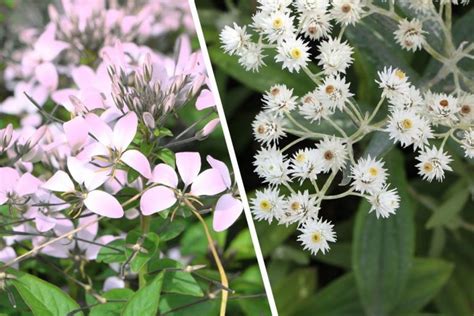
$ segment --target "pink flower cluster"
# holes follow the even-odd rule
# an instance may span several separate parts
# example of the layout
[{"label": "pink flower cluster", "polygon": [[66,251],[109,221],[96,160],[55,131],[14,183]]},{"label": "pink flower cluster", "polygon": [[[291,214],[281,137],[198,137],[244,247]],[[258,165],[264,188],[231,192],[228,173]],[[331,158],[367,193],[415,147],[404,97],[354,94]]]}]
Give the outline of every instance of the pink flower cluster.
[{"label": "pink flower cluster", "polygon": [[[178,38],[174,58],[168,53],[160,53],[140,44],[142,40],[177,28],[175,16],[189,29],[191,21],[180,1],[154,1],[138,10],[105,7],[104,1],[69,1],[63,0],[61,12],[52,6],[49,11],[51,21],[29,47],[23,50],[19,61],[8,65],[4,76],[13,94],[0,104],[0,112],[14,115],[13,122],[0,130],[0,205],[7,207],[15,234],[0,241],[7,246],[0,250],[0,261],[6,262],[16,257],[13,244],[30,237],[34,246],[40,245],[54,236],[60,236],[86,223],[96,222],[75,234],[75,241],[66,238],[41,249],[42,254],[68,259],[80,252],[86,260],[94,260],[99,250],[98,244],[105,244],[121,236],[99,236],[98,215],[107,218],[134,218],[140,214],[145,217],[167,209],[173,210],[184,205],[183,200],[200,203],[201,197],[213,197],[214,227],[216,231],[225,230],[237,220],[243,208],[234,188],[228,168],[222,161],[206,156],[210,167],[202,171],[201,155],[193,150],[174,153],[172,162],[163,163],[154,153],[165,148],[172,153],[168,144],[179,143],[178,138],[190,131],[194,133],[186,144],[204,140],[218,125],[219,120],[210,116],[214,110],[214,102],[200,52],[193,52],[187,34]],[[179,108],[194,105],[194,109],[201,117],[202,125],[195,124],[175,130],[176,126],[170,123],[179,116]],[[117,195],[125,188],[132,188],[137,191],[138,208],[126,208],[126,203],[119,202]],[[97,23],[104,23],[105,34],[94,34]],[[93,47],[93,40],[100,40],[101,45]],[[192,146],[187,145],[186,150],[192,150]],[[94,57],[85,60],[81,56]]]}]

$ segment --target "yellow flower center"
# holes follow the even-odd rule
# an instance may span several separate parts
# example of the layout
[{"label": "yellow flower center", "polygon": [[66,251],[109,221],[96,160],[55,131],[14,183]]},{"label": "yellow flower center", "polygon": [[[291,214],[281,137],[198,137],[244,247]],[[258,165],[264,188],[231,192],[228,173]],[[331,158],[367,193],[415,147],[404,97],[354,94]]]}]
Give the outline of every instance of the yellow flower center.
[{"label": "yellow flower center", "polygon": [[335,90],[335,87],[332,85],[327,85],[325,88],[325,92],[328,94],[332,94]]},{"label": "yellow flower center", "polygon": [[294,59],[298,59],[302,57],[302,50],[300,48],[296,47],[292,49],[290,53],[292,58]]},{"label": "yellow flower center", "polygon": [[319,232],[315,232],[311,235],[313,236],[311,237],[313,242],[315,243],[319,243],[322,239],[321,233]]},{"label": "yellow flower center", "polygon": [[292,202],[290,206],[291,210],[295,211],[299,210],[301,206],[299,202],[295,201],[296,202]]},{"label": "yellow flower center", "polygon": [[272,24],[274,29],[279,29],[283,27],[283,21],[281,17],[277,17],[273,20]]},{"label": "yellow flower center", "polygon": [[265,134],[266,132],[266,127],[263,125],[259,125],[257,128],[258,135],[259,134]]},{"label": "yellow flower center", "polygon": [[400,79],[404,79],[406,76],[405,72],[401,71],[403,70],[397,69],[396,68],[395,75]]},{"label": "yellow flower center", "polygon": [[404,129],[411,129],[413,126],[413,122],[409,119],[405,119],[401,122]]},{"label": "yellow flower center", "polygon": [[368,170],[369,174],[374,177],[378,175],[378,169],[374,167],[370,167]]},{"label": "yellow flower center", "polygon": [[260,207],[263,211],[267,211],[267,212],[271,210],[271,203],[267,200],[262,200],[260,203]]},{"label": "yellow flower center", "polygon": [[434,167],[432,163],[431,162],[427,162],[423,164],[423,170],[428,173],[433,171]]},{"label": "yellow flower center", "polygon": [[296,159],[296,161],[300,162],[304,162],[306,159],[306,157],[304,153],[298,153],[295,159]]}]

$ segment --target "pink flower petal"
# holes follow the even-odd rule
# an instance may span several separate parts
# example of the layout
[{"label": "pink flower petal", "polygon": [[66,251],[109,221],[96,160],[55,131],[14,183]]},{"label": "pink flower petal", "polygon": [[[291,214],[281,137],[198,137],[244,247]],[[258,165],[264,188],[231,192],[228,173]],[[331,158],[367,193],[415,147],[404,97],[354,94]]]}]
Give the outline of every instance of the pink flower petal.
[{"label": "pink flower petal", "polygon": [[46,232],[50,230],[55,227],[57,221],[53,218],[46,216],[42,213],[38,211],[35,217],[35,221],[36,227],[39,232]]},{"label": "pink flower petal", "polygon": [[113,135],[113,143],[116,148],[122,151],[126,150],[132,141],[136,133],[138,121],[136,114],[133,112],[128,112],[127,114],[118,120],[114,128]]},{"label": "pink flower petal", "polygon": [[80,66],[72,70],[71,74],[73,78],[74,81],[79,88],[80,89],[86,89],[94,86],[96,79],[95,73],[90,67],[83,65]]},{"label": "pink flower petal", "polygon": [[[82,226],[91,223],[90,225],[80,231],[76,234],[79,238],[92,241],[96,236],[98,232],[99,226],[98,222],[96,222],[98,216],[94,215],[90,215],[90,216],[81,217],[78,222],[78,226]],[[88,248],[86,247],[90,244],[87,244],[83,246],[85,247],[80,247],[83,249]]]},{"label": "pink flower petal", "polygon": [[219,160],[213,158],[212,156],[208,155],[207,158],[208,163],[210,164],[212,168],[218,170],[227,188],[231,188],[231,179],[228,168],[227,168],[226,164]]},{"label": "pink flower petal", "polygon": [[206,195],[210,196],[215,195],[222,192],[226,190],[226,186],[218,170],[212,168],[204,171],[195,179],[191,187],[190,193],[197,196]]},{"label": "pink flower petal", "polygon": [[0,194],[5,194],[13,192],[14,189],[16,184],[20,177],[20,176],[16,170],[12,168],[8,167],[0,167]]},{"label": "pink flower petal", "polygon": [[34,45],[34,50],[40,55],[43,60],[47,61],[51,61],[63,50],[70,46],[66,43],[61,41],[54,40],[56,30],[55,23],[50,23],[45,30],[40,36]]},{"label": "pink flower petal", "polygon": [[230,227],[240,216],[243,210],[243,205],[241,201],[235,198],[230,194],[225,194],[219,198],[215,208],[213,219],[213,229],[218,232],[223,231]]},{"label": "pink flower petal", "polygon": [[[85,255],[88,260],[94,260],[96,259],[99,252],[102,247],[100,246],[88,243],[84,243],[86,247],[86,251]],[[103,244],[105,245],[116,239],[116,237],[109,235],[105,235],[95,240],[96,243]]]},{"label": "pink flower petal", "polygon": [[[0,262],[6,263],[16,258],[17,256],[14,249],[11,247],[6,247],[0,250]],[[18,263],[16,263],[13,267],[17,269],[18,269]]]},{"label": "pink flower petal", "polygon": [[43,188],[47,190],[58,192],[71,192],[75,191],[74,184],[66,172],[59,170],[45,183],[41,186]]},{"label": "pink flower petal", "polygon": [[158,164],[154,169],[153,171],[152,180],[154,183],[162,184],[171,187],[176,188],[178,184],[178,177],[174,169],[170,166],[166,164]]},{"label": "pink flower petal", "polygon": [[115,276],[111,276],[106,279],[103,286],[103,291],[106,292],[113,289],[124,288],[125,286],[125,281],[120,278]]},{"label": "pink flower petal", "polygon": [[88,136],[88,130],[86,122],[82,117],[79,116],[69,121],[64,123],[63,126],[67,140],[72,150],[72,151],[76,151],[80,149],[87,142]]},{"label": "pink flower petal", "polygon": [[200,132],[202,136],[207,136],[211,134],[216,128],[219,124],[220,122],[221,121],[217,118],[210,121],[202,128]]},{"label": "pink flower petal", "polygon": [[118,201],[111,195],[103,191],[95,190],[96,191],[89,192],[84,200],[84,205],[91,211],[99,215],[111,218],[120,218],[124,216],[124,211],[122,207]]},{"label": "pink flower petal", "polygon": [[89,132],[101,143],[105,146],[109,147],[112,143],[113,137],[113,133],[110,127],[102,120],[96,115],[90,112],[85,118],[89,128]]},{"label": "pink flower petal", "polygon": [[124,153],[123,153],[120,160],[138,172],[143,176],[148,179],[151,178],[151,168],[146,156],[137,150],[129,150]]},{"label": "pink flower petal", "polygon": [[20,178],[17,183],[15,188],[15,192],[20,196],[23,196],[32,194],[36,192],[41,184],[40,180],[29,173],[24,173]]},{"label": "pink flower petal", "polygon": [[36,78],[40,84],[48,89],[48,90],[53,91],[57,88],[59,79],[57,71],[55,67],[52,63],[42,63],[42,64],[36,67],[35,70],[35,74]]},{"label": "pink flower petal", "polygon": [[211,91],[207,89],[203,89],[198,97],[196,101],[196,109],[198,110],[202,110],[211,107],[215,106],[215,101],[213,95]]},{"label": "pink flower petal", "polygon": [[185,185],[191,184],[198,175],[201,168],[201,158],[199,152],[181,152],[176,154],[176,164],[180,175]]},{"label": "pink flower petal", "polygon": [[142,196],[140,202],[140,207],[142,214],[147,216],[167,209],[175,204],[177,200],[174,191],[166,187],[162,186],[158,186],[147,190]]}]

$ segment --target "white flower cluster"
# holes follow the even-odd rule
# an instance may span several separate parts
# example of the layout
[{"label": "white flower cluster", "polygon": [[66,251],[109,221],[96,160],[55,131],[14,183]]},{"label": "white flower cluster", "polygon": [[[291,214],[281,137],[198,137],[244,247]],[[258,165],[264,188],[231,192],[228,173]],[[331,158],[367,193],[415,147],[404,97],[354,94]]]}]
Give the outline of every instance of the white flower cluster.
[{"label": "white flower cluster", "polygon": [[[258,0],[259,6],[251,25],[227,27],[221,33],[223,48],[229,55],[238,55],[240,64],[249,71],[257,71],[264,63],[264,48],[276,49],[275,61],[282,64],[282,69],[291,72],[303,71],[315,85],[314,90],[300,96],[295,95],[293,88],[282,85],[273,85],[263,96],[263,110],[256,117],[252,125],[255,138],[263,147],[255,154],[255,171],[267,187],[257,192],[252,202],[252,211],[256,219],[286,225],[297,224],[299,232],[298,241],[313,254],[329,250],[329,242],[337,241],[332,224],[320,216],[323,202],[352,195],[365,198],[371,205],[370,211],[378,218],[386,218],[395,213],[401,203],[398,191],[387,182],[389,175],[382,160],[371,155],[354,156],[354,146],[373,132],[387,133],[386,140],[417,151],[417,165],[419,176],[428,181],[443,181],[446,171],[452,171],[450,164],[453,160],[444,148],[448,140],[459,143],[466,158],[474,158],[474,96],[459,89],[450,94],[432,92],[427,87],[423,91],[412,85],[404,71],[398,68],[386,67],[379,71],[376,82],[381,90],[380,100],[371,113],[364,113],[354,99],[345,76],[346,70],[351,66],[353,49],[342,37],[346,26],[354,24],[366,15],[385,12],[387,16],[395,15],[394,11],[383,11],[370,1],[350,0]],[[421,22],[416,19],[409,20],[398,18],[398,30],[394,31],[395,41],[407,50],[431,49],[425,40]],[[327,194],[338,175],[349,186],[345,192],[334,195]],[[313,46],[320,72],[314,74],[308,67]],[[259,41],[252,43],[252,35],[247,32],[248,27],[256,32]],[[330,36],[335,27],[333,20],[341,30],[339,36]],[[334,131],[320,128],[323,123]],[[318,42],[311,46],[305,39]],[[303,141],[311,146],[302,147]],[[279,147],[284,141],[285,147]]]}]

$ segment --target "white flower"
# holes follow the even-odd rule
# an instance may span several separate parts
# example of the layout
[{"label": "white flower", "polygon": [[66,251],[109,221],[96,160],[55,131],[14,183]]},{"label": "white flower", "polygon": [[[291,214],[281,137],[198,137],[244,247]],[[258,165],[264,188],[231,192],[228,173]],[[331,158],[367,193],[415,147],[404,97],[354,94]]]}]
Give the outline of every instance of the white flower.
[{"label": "white flower", "polygon": [[321,155],[319,154],[317,149],[310,149],[306,148],[298,151],[294,154],[291,160],[291,165],[290,169],[293,176],[301,179],[301,182],[305,180],[305,179],[316,180],[318,174],[322,172],[322,165],[320,159]]},{"label": "white flower", "polygon": [[290,180],[288,175],[289,171],[288,169],[289,165],[289,161],[285,161],[285,158],[281,151],[275,147],[261,149],[255,156],[254,164],[256,173],[267,182],[272,185],[279,185],[287,182]]},{"label": "white flower", "polygon": [[470,124],[474,123],[474,94],[466,94],[459,98],[459,102],[458,103],[460,108],[459,113],[459,114],[461,121]]},{"label": "white flower", "polygon": [[266,36],[267,40],[271,43],[279,42],[284,39],[293,38],[295,30],[293,23],[293,18],[288,14],[290,13],[274,12],[268,15],[264,16],[256,16],[259,20],[254,19],[254,25],[262,29],[262,34]]},{"label": "white flower", "polygon": [[290,112],[296,108],[297,102],[297,97],[293,95],[293,89],[289,89],[284,85],[274,85],[267,91],[263,97],[263,106],[266,111],[272,112],[276,115],[283,115]]},{"label": "white flower", "polygon": [[414,86],[410,86],[406,92],[406,93],[395,98],[389,99],[389,103],[392,109],[392,110],[397,109],[403,110],[414,109],[418,111],[421,110],[421,106],[423,105],[424,101],[422,96],[419,90]]},{"label": "white flower", "polygon": [[308,37],[312,40],[316,40],[322,38],[327,37],[330,32],[331,32],[332,26],[330,23],[330,16],[324,12],[312,11],[308,11],[301,14],[299,18],[299,27],[301,31],[304,35]]},{"label": "white flower", "polygon": [[390,214],[394,214],[399,207],[400,198],[395,188],[388,191],[388,186],[384,186],[381,190],[368,197],[368,201],[370,202],[371,206],[369,213],[376,212],[376,217],[389,218]]},{"label": "white flower", "polygon": [[351,169],[351,177],[353,181],[352,185],[356,191],[363,193],[367,192],[372,193],[378,190],[385,185],[387,177],[387,173],[382,161],[377,161],[369,156],[366,158],[361,158]]},{"label": "white flower", "polygon": [[285,201],[283,197],[279,195],[278,189],[269,187],[261,191],[256,191],[256,196],[251,202],[252,207],[251,208],[252,212],[257,220],[264,220],[271,223],[275,217],[275,214],[279,213],[283,209]]},{"label": "white flower", "polygon": [[282,118],[271,114],[267,112],[260,112],[256,117],[252,125],[254,135],[257,141],[261,142],[264,144],[268,144],[273,142],[278,144],[278,140],[286,135],[285,131],[283,129],[284,122],[283,122]]},{"label": "white flower", "polygon": [[311,219],[306,222],[303,225],[299,230],[302,233],[298,236],[298,240],[302,243],[304,249],[309,250],[311,254],[316,255],[320,251],[324,254],[330,249],[328,242],[336,242],[336,236],[333,230],[333,225],[328,221],[324,221],[321,219]]},{"label": "white flower", "polygon": [[339,76],[330,76],[325,78],[322,85],[319,88],[319,95],[321,99],[321,102],[326,103],[327,101],[327,106],[332,110],[338,109],[342,111],[344,109],[345,105],[349,98],[354,95],[349,91],[350,84],[346,82],[344,78]]},{"label": "white flower", "polygon": [[458,105],[457,99],[453,96],[442,93],[441,94],[428,92],[425,96],[425,102],[429,113],[436,123],[439,123],[445,125],[450,125],[455,122],[459,121],[457,115],[461,108]]},{"label": "white flower", "polygon": [[433,137],[433,135],[428,121],[417,114],[414,109],[402,110],[404,109],[396,109],[390,114],[388,123],[386,130],[389,134],[390,139],[398,141],[404,148],[413,144],[415,149],[419,147],[422,147],[427,143],[428,139]]},{"label": "white flower", "polygon": [[421,49],[425,41],[424,34],[425,33],[422,29],[422,24],[419,20],[415,19],[411,20],[411,21],[405,19],[399,22],[398,29],[394,33],[396,41],[400,44],[403,49],[414,51]]},{"label": "white flower", "polygon": [[339,73],[345,73],[346,69],[352,64],[353,60],[351,56],[353,51],[351,47],[345,42],[341,43],[340,39],[337,38],[335,39],[330,38],[330,39],[321,42],[318,48],[320,52],[317,58],[319,60],[318,65],[322,66],[323,70],[326,75],[333,75]]},{"label": "white flower", "polygon": [[330,137],[326,136],[320,142],[317,146],[319,155],[319,159],[322,166],[322,171],[327,172],[332,170],[334,171],[339,170],[343,168],[348,157],[348,152],[346,146],[341,139],[334,136]]},{"label": "white flower", "polygon": [[309,11],[324,12],[326,11],[329,5],[329,0],[294,0],[294,5],[296,8],[300,13],[304,13]]},{"label": "white flower", "polygon": [[301,39],[295,38],[288,38],[282,40],[279,44],[277,48],[277,55],[275,56],[275,60],[282,63],[283,69],[287,68],[291,72],[295,71],[299,72],[300,68],[305,67],[309,60],[309,54],[308,52],[309,48],[305,42]]},{"label": "white flower", "polygon": [[289,10],[288,6],[292,3],[292,0],[258,0],[259,5],[258,8],[263,12],[269,13],[278,12],[288,12]]},{"label": "white flower", "polygon": [[446,153],[441,150],[433,146],[431,149],[427,148],[420,153],[416,159],[420,162],[416,165],[419,170],[419,175],[421,175],[423,179],[430,182],[435,179],[440,182],[444,180],[444,171],[453,171],[449,164],[452,160],[450,156]]},{"label": "white flower", "polygon": [[258,71],[260,67],[265,65],[263,58],[265,57],[262,53],[262,45],[260,44],[249,42],[247,46],[240,50],[239,54],[240,56],[239,60],[239,64],[244,67],[248,71]]},{"label": "white flower", "polygon": [[387,67],[384,67],[383,71],[378,71],[379,81],[375,81],[378,83],[379,87],[383,89],[383,96],[392,99],[402,98],[408,94],[410,83],[409,85],[408,78],[404,72],[397,68]]},{"label": "white flower", "polygon": [[312,122],[319,121],[323,118],[327,117],[334,113],[334,111],[330,109],[327,102],[323,103],[320,99],[321,99],[318,91],[314,91],[308,93],[301,98],[301,104],[299,108],[300,114],[306,119]]},{"label": "white flower", "polygon": [[220,36],[220,40],[222,44],[222,47],[226,53],[232,55],[240,52],[243,48],[247,46],[250,41],[250,35],[246,33],[246,27],[240,27],[234,22],[233,27],[225,26],[223,30],[221,31]]},{"label": "white flower", "polygon": [[302,192],[293,193],[286,199],[284,207],[280,213],[276,216],[280,224],[288,225],[299,222],[304,222],[308,218],[312,217],[316,217],[318,213],[320,208],[316,204],[316,197],[309,194],[307,190],[302,193]]},{"label": "white flower", "polygon": [[360,18],[362,11],[362,5],[360,0],[333,0],[332,3],[333,6],[331,10],[331,14],[335,20],[339,23],[343,25],[351,25],[356,23]]},{"label": "white flower", "polygon": [[474,158],[474,129],[470,129],[469,131],[465,131],[464,133],[464,137],[462,140],[462,145],[461,145],[465,152],[465,156],[468,158]]}]

